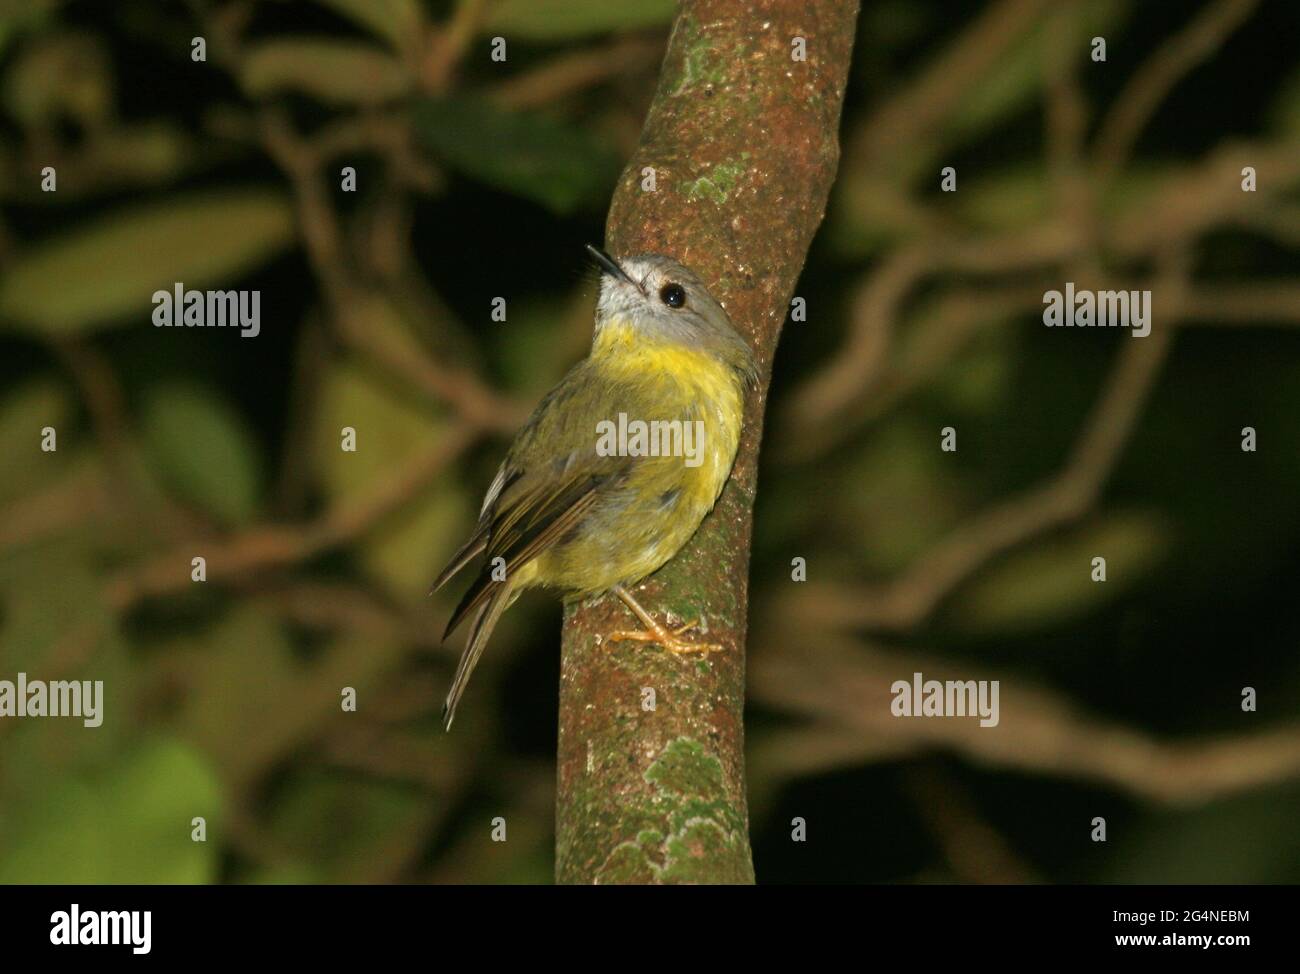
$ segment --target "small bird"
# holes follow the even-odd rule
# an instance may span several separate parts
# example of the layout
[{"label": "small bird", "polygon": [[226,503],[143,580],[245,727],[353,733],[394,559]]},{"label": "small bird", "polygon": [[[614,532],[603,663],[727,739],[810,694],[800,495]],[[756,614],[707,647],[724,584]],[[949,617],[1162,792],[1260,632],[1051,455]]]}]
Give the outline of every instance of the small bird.
[{"label": "small bird", "polygon": [[627,590],[670,560],[693,535],[718,498],[733,466],[740,438],[745,391],[758,377],[753,354],[701,280],[674,259],[653,253],[619,260],[589,244],[587,250],[602,272],[592,349],[545,397],[517,435],[487,491],[476,528],[434,582],[434,592],[481,554],[487,559],[447,624],[444,640],[467,618],[472,617],[468,639],[443,708],[444,727],[449,730],[465,687],[500,616],[526,588],[545,587],[560,590],[568,602],[611,591],[623,601],[645,629],[615,632],[609,640],[655,642],[672,653],[711,652],[723,647],[683,638],[695,621],[670,631],[658,622]]}]

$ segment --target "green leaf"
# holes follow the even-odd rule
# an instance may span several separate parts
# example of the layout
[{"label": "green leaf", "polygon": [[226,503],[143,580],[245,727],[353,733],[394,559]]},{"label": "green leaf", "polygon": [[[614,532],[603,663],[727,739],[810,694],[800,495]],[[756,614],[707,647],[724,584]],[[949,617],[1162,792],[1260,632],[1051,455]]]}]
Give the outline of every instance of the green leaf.
[{"label": "green leaf", "polygon": [[[139,747],[94,775],[61,780],[18,813],[18,821],[0,857],[0,884],[163,884],[206,883],[215,879],[217,862],[213,831],[220,816],[220,787],[210,768],[192,748],[172,740],[161,740]],[[207,822],[208,842],[192,841],[192,818],[203,817]]]},{"label": "green leaf", "polygon": [[191,288],[201,288],[239,275],[285,247],[293,239],[294,227],[290,204],[277,194],[256,190],[179,197],[125,210],[80,229],[41,242],[14,261],[0,282],[0,316],[26,331],[38,333],[82,333],[131,315],[141,327],[150,322],[152,293],[180,282]]},{"label": "green leaf", "polygon": [[436,806],[433,799],[399,783],[340,775],[337,771],[306,770],[291,777],[272,811],[268,827],[278,846],[297,854],[325,873],[324,882],[356,881],[355,872],[387,854],[395,840],[412,833]]},{"label": "green leaf", "polygon": [[1012,385],[1013,355],[1020,332],[1006,321],[1001,327],[991,324],[978,329],[967,345],[939,375],[932,388],[932,395],[958,416],[988,416],[1004,404]]},{"label": "green leaf", "polygon": [[994,64],[985,75],[969,88],[948,121],[951,132],[957,139],[981,133],[1032,102],[1041,87],[1043,77],[1044,31],[1041,27],[1031,32]]},{"label": "green leaf", "polygon": [[418,0],[318,0],[322,3],[389,42],[394,48],[401,49],[417,39],[422,17]]},{"label": "green leaf", "polygon": [[10,44],[26,31],[42,26],[64,0],[0,0],[0,54],[3,54]]},{"label": "green leaf", "polygon": [[[961,516],[961,486],[934,445],[939,433],[912,418],[897,417],[877,428],[870,443],[858,456],[850,457],[848,471],[835,479],[841,489],[835,503],[842,519],[857,526],[858,550],[851,555],[874,572],[889,574],[898,572],[951,529]],[[853,572],[851,564],[845,564],[842,571]]]},{"label": "green leaf", "polygon": [[1300,70],[1292,73],[1279,85],[1269,112],[1270,124],[1282,134],[1293,136],[1300,134]]},{"label": "green leaf", "polygon": [[[284,706],[304,684],[305,672],[293,657],[293,648],[280,621],[264,611],[240,605],[197,639],[180,639],[167,649],[167,654],[179,659],[198,654],[191,665],[195,676],[193,692],[188,696],[178,721],[181,736],[197,745],[219,770],[222,780],[238,782],[273,758],[284,745],[283,722],[313,717],[301,707]],[[230,727],[240,727],[240,735],[231,735]]]},{"label": "green leaf", "polygon": [[1012,165],[987,176],[969,181],[957,194],[956,207],[966,221],[982,229],[1004,230],[1036,223],[1046,216],[1050,204],[1047,177],[1043,168]]},{"label": "green leaf", "polygon": [[[538,399],[557,383],[572,362],[576,350],[571,342],[566,341],[566,332],[573,315],[572,309],[573,299],[567,296],[562,300],[548,299],[523,299],[510,303],[509,333],[500,344],[500,369],[508,387]],[[580,298],[585,317],[589,317],[589,295],[583,294]]]},{"label": "green leaf", "polygon": [[[49,480],[52,474],[66,470],[68,451],[64,448],[71,445],[74,429],[71,424],[72,406],[71,398],[63,385],[50,378],[33,378],[9,392],[0,403],[0,455],[11,459],[9,468],[0,480],[0,500],[7,501]],[[54,428],[58,450],[49,454],[41,450],[41,431],[46,425]]]},{"label": "green leaf", "polygon": [[243,63],[241,78],[248,94],[256,99],[293,91],[335,105],[374,105],[399,97],[409,90],[411,79],[404,64],[389,53],[368,44],[354,41],[323,39],[267,41],[251,50]]},{"label": "green leaf", "polygon": [[1159,164],[1139,159],[1127,165],[1122,173],[1116,176],[1099,202],[1102,216],[1119,221],[1139,218],[1135,215],[1150,212],[1153,202],[1187,179],[1189,175],[1188,169],[1177,165]]},{"label": "green leaf", "polygon": [[261,473],[254,443],[241,418],[222,400],[197,389],[180,385],[166,385],[149,390],[142,413],[141,427],[145,446],[162,478],[175,492],[230,524],[249,520],[255,511],[261,487]]},{"label": "green leaf", "polygon": [[[89,530],[9,548],[0,562],[0,675],[10,680],[23,671],[31,678],[104,681],[98,705],[99,726],[86,727],[87,710],[81,718],[0,719],[0,796],[37,795],[47,782],[60,781],[76,768],[99,765],[116,757],[118,748],[134,724],[137,681],[145,674],[137,660],[130,659],[111,607],[104,600],[103,556]],[[7,817],[8,803],[0,797],[0,821]]]},{"label": "green leaf", "polygon": [[426,100],[416,108],[415,129],[423,144],[447,163],[470,177],[536,201],[562,214],[607,197],[617,176],[618,163],[613,151],[582,129],[569,126],[540,115],[505,112],[477,99]]},{"label": "green leaf", "polygon": [[501,0],[491,7],[484,26],[484,32],[532,40],[555,41],[590,36],[617,30],[642,28],[667,24],[672,20],[676,0]]},{"label": "green leaf", "polygon": [[107,55],[99,41],[91,37],[77,34],[55,35],[42,38],[24,49],[6,75],[4,89],[5,107],[14,118],[28,125],[48,125],[61,116],[86,125],[101,123],[107,118],[113,98]]},{"label": "green leaf", "polygon": [[[316,443],[325,494],[337,504],[374,491],[415,457],[433,448],[444,434],[447,423],[375,381],[368,374],[347,363],[341,363],[326,377]],[[460,486],[445,476],[423,490],[417,500],[367,534],[361,557],[368,570],[404,594],[420,596],[473,519]],[[356,430],[356,452],[342,451],[340,431],[347,426]]]},{"label": "green leaf", "polygon": [[[1088,611],[1122,594],[1155,568],[1168,545],[1167,533],[1153,516],[1141,513],[1117,514],[1059,536],[1046,539],[1035,546],[1012,554],[980,574],[954,601],[951,614],[963,631],[981,634],[1020,632],[1053,625]],[[1106,558],[1106,581],[1092,581],[1092,558],[1100,556]]]},{"label": "green leaf", "polygon": [[128,175],[133,179],[163,181],[175,176],[196,157],[197,153],[185,134],[179,127],[166,123],[150,121],[134,126],[121,126],[104,133],[95,149],[97,163],[113,172]]}]

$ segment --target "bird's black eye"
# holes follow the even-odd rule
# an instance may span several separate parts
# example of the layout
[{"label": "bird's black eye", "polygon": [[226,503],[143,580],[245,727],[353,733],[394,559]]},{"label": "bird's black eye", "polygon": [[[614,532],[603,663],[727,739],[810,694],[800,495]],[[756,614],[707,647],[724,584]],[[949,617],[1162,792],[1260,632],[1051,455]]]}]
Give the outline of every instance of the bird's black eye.
[{"label": "bird's black eye", "polygon": [[673,308],[680,308],[686,303],[686,294],[684,289],[681,285],[674,283],[668,283],[661,288],[660,293],[660,297],[664,304]]}]

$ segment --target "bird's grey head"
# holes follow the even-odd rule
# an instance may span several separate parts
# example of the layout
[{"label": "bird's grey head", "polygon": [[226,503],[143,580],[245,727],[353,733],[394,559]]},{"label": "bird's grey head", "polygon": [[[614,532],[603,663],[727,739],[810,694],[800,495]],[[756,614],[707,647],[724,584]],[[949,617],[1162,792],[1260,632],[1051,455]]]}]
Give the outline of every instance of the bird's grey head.
[{"label": "bird's grey head", "polygon": [[697,275],[672,258],[658,254],[637,255],[616,260],[605,252],[589,245],[587,250],[602,271],[601,284],[596,316],[596,331],[613,321],[625,322],[647,339],[671,342],[714,352],[752,381],[755,369],[752,354],[746,342],[733,327],[727,314]]}]

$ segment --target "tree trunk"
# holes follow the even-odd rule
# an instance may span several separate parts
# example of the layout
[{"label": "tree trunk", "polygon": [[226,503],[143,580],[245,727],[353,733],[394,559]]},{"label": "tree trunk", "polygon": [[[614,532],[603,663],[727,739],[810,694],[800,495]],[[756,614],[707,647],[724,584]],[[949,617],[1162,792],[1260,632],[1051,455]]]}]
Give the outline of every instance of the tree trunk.
[{"label": "tree trunk", "polygon": [[663,252],[700,274],[754,349],[761,373],[759,388],[747,402],[745,427],[732,479],[698,533],[676,558],[633,592],[649,611],[681,621],[700,619],[699,638],[724,644],[726,652],[703,657],[675,657],[652,645],[604,644],[603,635],[636,623],[616,596],[606,596],[565,611],[561,673],[557,794],[557,880],[562,883],[627,882],[753,883],[744,776],[743,719],[748,566],[758,450],[772,357],[809,244],[821,220],[838,161],[838,128],[858,9],[857,0],[682,0],[674,23],[659,83],[639,144],[616,189],[607,225],[607,247],[617,256]]}]

